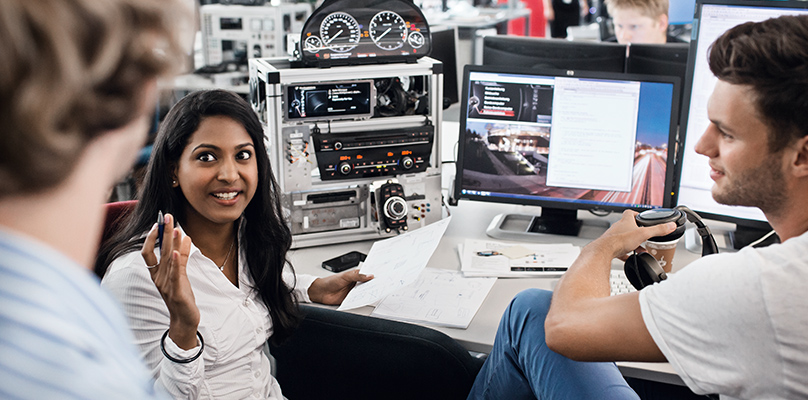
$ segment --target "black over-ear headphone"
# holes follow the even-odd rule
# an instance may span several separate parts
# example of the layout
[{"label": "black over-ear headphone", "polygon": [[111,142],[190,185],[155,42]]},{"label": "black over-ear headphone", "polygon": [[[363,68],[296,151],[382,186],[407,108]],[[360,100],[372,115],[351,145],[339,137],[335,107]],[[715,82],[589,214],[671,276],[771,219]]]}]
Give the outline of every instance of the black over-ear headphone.
[{"label": "black over-ear headphone", "polygon": [[[667,235],[650,238],[650,241],[666,242],[681,238],[685,231],[684,223],[688,220],[696,225],[698,233],[702,240],[702,256],[718,253],[718,248],[710,230],[696,213],[685,206],[678,206],[672,209],[666,209],[662,208],[649,210],[640,213],[635,216],[635,220],[639,226],[646,227],[675,221],[677,226],[674,232]],[[667,275],[656,259],[649,253],[635,253],[625,261],[624,269],[629,282],[638,290],[655,283],[667,279]]]}]

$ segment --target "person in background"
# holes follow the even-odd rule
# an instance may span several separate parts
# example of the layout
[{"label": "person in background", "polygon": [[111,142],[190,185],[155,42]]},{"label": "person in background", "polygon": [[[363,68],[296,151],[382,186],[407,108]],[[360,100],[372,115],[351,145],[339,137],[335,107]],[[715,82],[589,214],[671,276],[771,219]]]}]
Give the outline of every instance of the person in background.
[{"label": "person in background", "polygon": [[604,39],[608,42],[617,42],[621,44],[635,43],[640,44],[650,44],[683,43],[681,39],[668,35],[668,16],[669,0],[603,0],[609,14],[612,18],[615,33],[615,37]]},{"label": "person in background", "polygon": [[157,95],[157,80],[180,71],[184,57],[180,31],[191,24],[190,10],[172,0],[2,0],[0,10],[0,399],[147,399],[159,397],[134,345],[125,319],[114,299],[101,289],[91,270],[102,228],[103,206],[110,188],[127,172],[145,141]]},{"label": "person in background", "polygon": [[[322,278],[294,275],[286,256],[291,244],[291,232],[283,217],[280,190],[272,172],[261,123],[249,104],[235,93],[219,90],[192,92],[179,101],[169,112],[160,127],[137,204],[124,228],[102,245],[96,268],[97,273],[104,276],[102,283],[123,305],[141,352],[159,384],[176,398],[242,399],[246,398],[283,399],[281,389],[270,373],[270,362],[263,349],[268,339],[279,342],[290,335],[298,320],[297,300],[339,305],[355,284],[373,278],[352,270]],[[158,250],[158,228],[155,223],[159,212],[166,213],[162,245]]]},{"label": "person in background", "polygon": [[545,19],[550,23],[550,33],[552,38],[567,38],[567,28],[570,26],[579,26],[583,14],[588,11],[587,0],[545,0],[544,4],[545,10]]},{"label": "person in background", "polygon": [[[759,207],[783,242],[763,248],[745,248],[735,253],[715,254],[698,259],[660,283],[629,294],[610,296],[609,273],[612,260],[637,249],[648,238],[673,232],[675,223],[639,228],[630,209],[600,237],[586,246],[552,292],[531,290],[518,294],[503,316],[492,351],[477,378],[469,399],[496,398],[507,392],[508,398],[637,399],[612,361],[668,361],[687,386],[696,394],[718,393],[722,399],[808,399],[808,299],[808,206],[808,87],[808,15],[783,17],[735,26],[720,36],[709,49],[709,68],[718,79],[707,105],[708,126],[694,150],[710,159],[713,199],[722,204]],[[664,398],[650,389],[642,398]]]}]

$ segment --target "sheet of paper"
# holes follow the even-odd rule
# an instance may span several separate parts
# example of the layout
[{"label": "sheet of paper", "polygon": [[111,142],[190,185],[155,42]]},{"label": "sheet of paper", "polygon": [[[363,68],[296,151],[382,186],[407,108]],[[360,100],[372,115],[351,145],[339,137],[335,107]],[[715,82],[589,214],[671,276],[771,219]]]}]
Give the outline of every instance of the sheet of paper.
[{"label": "sheet of paper", "polygon": [[425,227],[374,243],[359,271],[364,274],[374,274],[374,280],[355,286],[343,301],[338,310],[348,310],[372,304],[382,299],[391,293],[415,281],[428,262],[438,245],[451,219],[449,217]]},{"label": "sheet of paper", "polygon": [[[485,240],[467,239],[463,245],[461,260],[461,270],[465,276],[523,277],[528,276],[560,276],[570,266],[580,253],[580,248],[569,243],[557,244],[519,244]],[[525,255],[525,250],[529,251]]]},{"label": "sheet of paper", "polygon": [[425,268],[417,280],[383,299],[371,315],[384,318],[459,328],[467,328],[496,281],[496,278],[473,278],[463,277],[459,271],[445,270],[433,268]]},{"label": "sheet of paper", "polygon": [[501,254],[502,254],[510,259],[517,259],[530,256],[536,252],[521,245],[514,245],[516,246],[507,247],[500,250]]}]

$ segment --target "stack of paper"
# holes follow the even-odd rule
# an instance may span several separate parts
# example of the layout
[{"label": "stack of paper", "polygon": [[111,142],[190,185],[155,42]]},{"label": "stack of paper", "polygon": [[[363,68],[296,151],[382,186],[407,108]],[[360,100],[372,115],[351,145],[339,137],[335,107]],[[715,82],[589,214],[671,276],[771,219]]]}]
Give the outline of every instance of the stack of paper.
[{"label": "stack of paper", "polygon": [[465,278],[457,271],[426,268],[422,272],[417,281],[389,295],[379,303],[371,315],[384,318],[425,323],[464,329],[468,327],[476,313],[496,281],[495,278]]},{"label": "stack of paper", "polygon": [[484,240],[467,239],[460,250],[461,260],[461,270],[464,276],[471,277],[520,277],[557,276],[563,274],[578,256],[580,252],[580,248],[569,243],[559,244],[521,244]]}]

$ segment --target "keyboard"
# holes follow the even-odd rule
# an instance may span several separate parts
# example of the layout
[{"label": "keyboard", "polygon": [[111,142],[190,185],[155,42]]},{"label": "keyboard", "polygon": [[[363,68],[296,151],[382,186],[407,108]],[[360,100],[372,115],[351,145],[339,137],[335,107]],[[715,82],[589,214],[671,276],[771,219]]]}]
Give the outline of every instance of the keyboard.
[{"label": "keyboard", "polygon": [[628,293],[636,291],[636,290],[631,284],[628,280],[623,270],[614,270],[614,269],[610,271],[610,277],[611,295],[621,294]]}]

